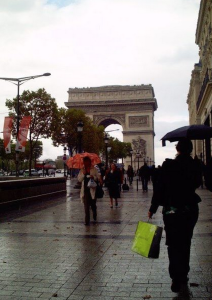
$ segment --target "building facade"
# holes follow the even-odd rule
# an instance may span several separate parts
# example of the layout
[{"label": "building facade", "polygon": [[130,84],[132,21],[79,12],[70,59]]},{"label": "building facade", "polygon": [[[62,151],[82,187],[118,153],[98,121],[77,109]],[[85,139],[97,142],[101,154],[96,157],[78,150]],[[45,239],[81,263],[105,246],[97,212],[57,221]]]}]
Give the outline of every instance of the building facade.
[{"label": "building facade", "polygon": [[[154,152],[154,112],[157,108],[157,102],[155,98],[153,86],[149,85],[136,85],[134,86],[107,86],[84,88],[70,88],[68,91],[69,96],[68,101],[64,104],[69,108],[82,109],[93,121],[97,126],[102,125],[106,128],[108,126],[112,124],[120,124],[123,129],[123,141],[131,143],[133,151],[133,160],[134,168],[137,167],[137,162],[140,158],[140,166],[144,160],[148,160],[149,164],[153,164],[155,159]],[[131,162],[131,157],[125,160],[125,166]]]},{"label": "building facade", "polygon": [[[190,124],[204,124],[212,127],[212,0],[201,0],[199,14],[197,23],[196,34],[196,41],[195,41],[199,48],[199,63],[195,64],[191,76],[190,86],[187,101],[189,113],[189,120]],[[208,162],[211,156],[212,147],[212,143],[210,139],[203,141],[198,141],[194,142],[195,154],[200,158],[206,163]]]}]

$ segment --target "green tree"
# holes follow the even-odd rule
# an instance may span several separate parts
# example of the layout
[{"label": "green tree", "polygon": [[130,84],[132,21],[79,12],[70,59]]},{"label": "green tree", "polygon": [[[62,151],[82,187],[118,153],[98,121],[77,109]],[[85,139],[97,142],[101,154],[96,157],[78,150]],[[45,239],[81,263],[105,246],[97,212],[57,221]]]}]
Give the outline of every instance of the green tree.
[{"label": "green tree", "polygon": [[[11,141],[11,153],[7,154],[5,152],[3,141],[3,139],[0,139],[0,170],[1,168],[8,171],[11,170],[15,170],[15,155],[16,157],[15,145],[13,141]],[[20,152],[19,158],[20,164],[20,169],[27,169],[29,168],[30,150],[30,145],[28,140],[26,144],[25,152]],[[42,154],[43,150],[43,146],[42,141],[37,141],[36,144],[36,148],[33,141],[33,148],[34,150],[32,154],[32,160],[35,162]]]},{"label": "green tree", "polygon": [[[55,118],[57,114],[57,105],[55,99],[43,89],[39,89],[36,91],[24,91],[20,97],[20,112],[19,110],[20,120],[24,116],[31,116],[31,121],[29,131],[29,170],[31,170],[33,154],[36,147],[40,147],[38,142],[40,138],[50,138],[52,134],[52,129],[53,129],[52,125]],[[12,100],[6,99],[6,105],[10,111],[10,115],[15,117],[16,113],[15,113],[17,105],[17,97]],[[13,136],[15,136],[16,130],[16,124],[14,124]]]},{"label": "green tree", "polygon": [[131,143],[122,142],[115,138],[110,137],[108,145],[108,147],[111,147],[111,149],[109,153],[109,159],[112,160],[116,160],[125,158],[130,155],[129,154],[131,147]]},{"label": "green tree", "polygon": [[91,152],[98,153],[103,149],[104,145],[104,127],[102,126],[98,127],[93,124],[91,119],[85,115],[85,113],[81,110],[60,108],[58,111],[58,114],[54,121],[54,132],[52,137],[54,146],[64,145],[67,144],[71,155],[76,152],[79,145],[79,134],[77,131],[77,122],[82,121],[84,125],[82,135],[82,149],[87,152]]}]

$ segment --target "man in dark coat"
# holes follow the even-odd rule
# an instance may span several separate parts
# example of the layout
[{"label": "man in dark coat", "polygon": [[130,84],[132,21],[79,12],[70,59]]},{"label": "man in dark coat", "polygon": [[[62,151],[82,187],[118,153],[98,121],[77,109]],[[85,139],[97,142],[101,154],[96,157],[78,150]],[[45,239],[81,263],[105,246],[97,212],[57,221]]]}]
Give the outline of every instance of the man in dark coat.
[{"label": "man in dark coat", "polygon": [[161,169],[161,172],[155,187],[152,199],[152,204],[149,210],[148,216],[151,218],[153,214],[157,211],[159,205],[163,206],[163,218],[165,226],[166,236],[166,245],[168,246],[169,266],[169,273],[172,280],[171,290],[174,292],[179,292],[182,284],[186,284],[188,280],[188,275],[190,268],[189,264],[190,258],[190,249],[193,232],[194,227],[198,219],[198,212],[199,214],[198,203],[202,199],[194,192],[201,184],[201,167],[199,163],[191,158],[190,154],[193,148],[192,144],[190,140],[186,139],[179,141],[176,147],[178,154],[174,160],[169,159],[164,162]]},{"label": "man in dark coat", "polygon": [[134,174],[133,167],[130,165],[129,165],[127,170],[127,174],[130,185],[132,185],[133,178]]},{"label": "man in dark coat", "polygon": [[143,163],[145,164],[139,169],[139,177],[141,177],[142,183],[142,187],[143,191],[148,191],[148,182],[150,178],[150,170],[148,166],[147,167],[147,163]]}]

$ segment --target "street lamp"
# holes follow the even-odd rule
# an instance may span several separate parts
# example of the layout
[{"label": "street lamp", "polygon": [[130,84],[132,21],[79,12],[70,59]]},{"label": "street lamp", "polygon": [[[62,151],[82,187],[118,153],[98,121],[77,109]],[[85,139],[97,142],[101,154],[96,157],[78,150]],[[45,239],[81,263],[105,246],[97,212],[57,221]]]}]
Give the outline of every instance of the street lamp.
[{"label": "street lamp", "polygon": [[42,164],[43,166],[43,178],[44,176],[44,170],[45,162],[44,160]]},{"label": "street lamp", "polygon": [[64,177],[66,177],[66,170],[65,172],[66,164],[66,153],[67,149],[65,145],[63,149],[64,153],[63,157],[64,165]]},{"label": "street lamp", "polygon": [[82,138],[82,134],[84,123],[81,121],[80,120],[77,124],[77,130],[79,137],[79,146],[78,153],[81,153],[82,152],[82,148],[81,150],[82,146],[81,144]]},{"label": "street lamp", "polygon": [[36,164],[38,156],[39,158],[40,151],[40,147],[35,147],[34,150],[34,167],[36,170]]},{"label": "street lamp", "polygon": [[138,171],[139,169],[139,159],[140,155],[139,151],[137,151],[136,156],[138,159]]},{"label": "street lamp", "polygon": [[[19,125],[20,116],[19,113],[19,102],[20,98],[19,94],[20,86],[21,85],[25,82],[32,79],[38,78],[39,77],[48,76],[52,75],[49,73],[45,73],[41,75],[27,76],[28,77],[15,78],[10,78],[0,77],[1,81],[2,80],[8,81],[18,86],[17,95],[17,105],[16,109],[17,117],[17,126],[16,137],[16,141],[18,141]],[[16,176],[19,176],[18,172],[19,170],[19,151],[16,151]]]},{"label": "street lamp", "polygon": [[105,148],[106,158],[106,162],[105,171],[107,169],[108,165],[108,145],[109,139],[107,133],[105,133],[104,141],[105,143]]},{"label": "street lamp", "polygon": [[130,151],[129,150],[131,157],[131,167],[132,165],[132,158],[133,150],[131,148]]}]

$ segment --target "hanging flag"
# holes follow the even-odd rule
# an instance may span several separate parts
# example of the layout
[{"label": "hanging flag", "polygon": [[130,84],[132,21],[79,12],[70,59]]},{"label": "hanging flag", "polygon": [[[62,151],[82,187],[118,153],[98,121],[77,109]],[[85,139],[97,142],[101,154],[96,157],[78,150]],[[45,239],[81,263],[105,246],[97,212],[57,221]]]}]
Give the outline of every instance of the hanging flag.
[{"label": "hanging flag", "polygon": [[28,131],[31,120],[31,116],[24,116],[21,121],[19,129],[18,137],[16,145],[16,149],[14,150],[18,151],[25,152],[26,141],[27,139]]},{"label": "hanging flag", "polygon": [[13,118],[11,117],[5,117],[4,124],[3,135],[4,141],[4,145],[6,154],[12,153],[11,152],[11,143],[10,145],[11,137],[11,129],[12,131]]}]

